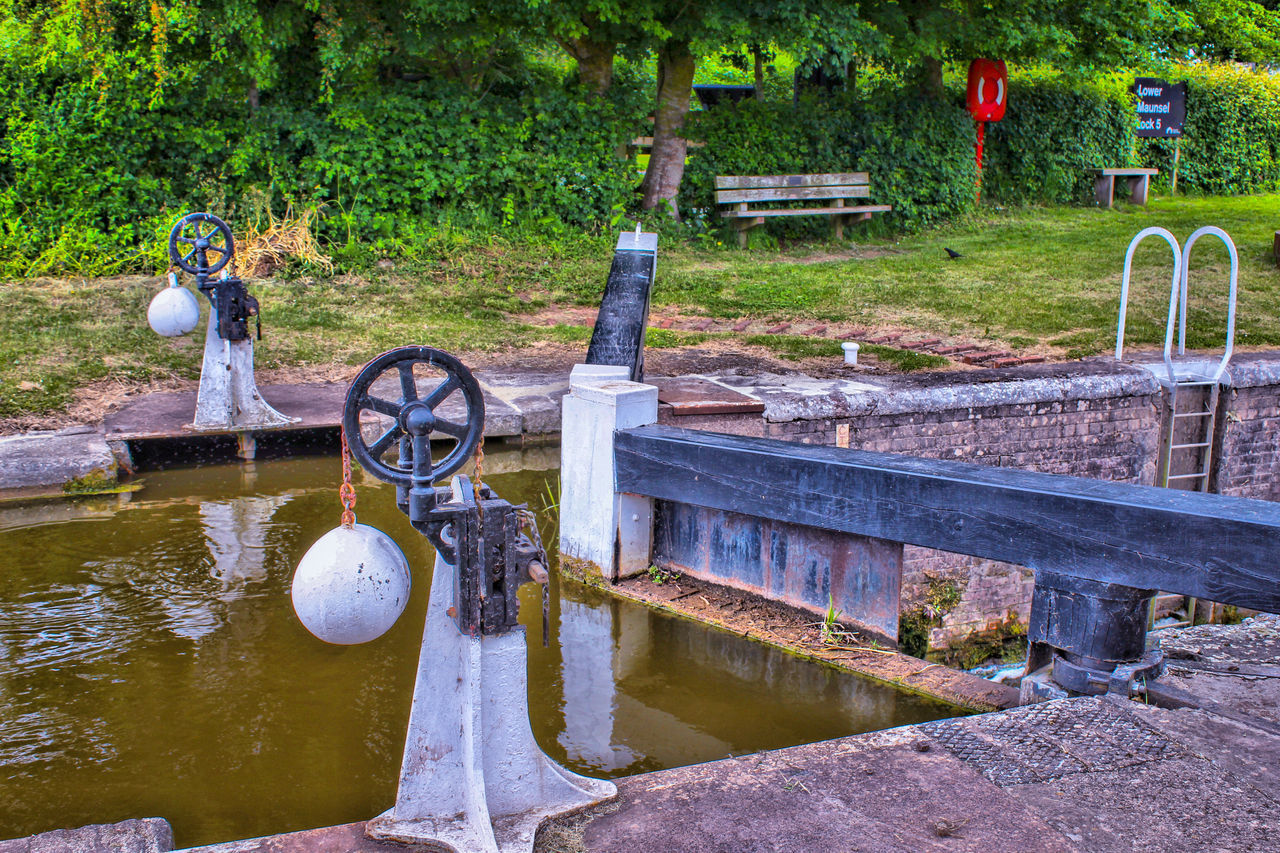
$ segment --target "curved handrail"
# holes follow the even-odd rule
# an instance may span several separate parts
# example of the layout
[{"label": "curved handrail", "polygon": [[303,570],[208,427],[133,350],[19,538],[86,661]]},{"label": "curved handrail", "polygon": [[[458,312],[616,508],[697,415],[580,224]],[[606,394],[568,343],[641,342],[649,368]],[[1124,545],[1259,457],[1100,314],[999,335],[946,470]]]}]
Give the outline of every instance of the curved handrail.
[{"label": "curved handrail", "polygon": [[[1224,354],[1211,380],[1216,383],[1224,373],[1233,354],[1238,272],[1238,255],[1236,247],[1228,234],[1217,226],[1203,226],[1192,233],[1187,239],[1181,253],[1181,279],[1178,310],[1179,327],[1178,356],[1185,356],[1185,339],[1188,305],[1189,263],[1191,248],[1201,236],[1209,235],[1218,237],[1227,247],[1230,259],[1230,274],[1226,339]],[[1164,358],[1171,380],[1173,376],[1171,354],[1173,327],[1172,307],[1167,325]]]},{"label": "curved handrail", "polygon": [[[1177,240],[1167,229],[1157,226],[1151,226],[1140,231],[1132,240],[1127,250],[1124,265],[1117,330],[1117,337],[1115,357],[1118,361],[1122,358],[1128,294],[1133,256],[1139,243],[1149,236],[1160,236],[1169,244],[1174,256],[1174,270],[1172,279],[1169,310],[1169,329],[1171,329],[1183,271],[1183,256]],[[1172,369],[1170,363],[1170,377],[1172,380]],[[1169,363],[1166,347],[1166,363]]]}]

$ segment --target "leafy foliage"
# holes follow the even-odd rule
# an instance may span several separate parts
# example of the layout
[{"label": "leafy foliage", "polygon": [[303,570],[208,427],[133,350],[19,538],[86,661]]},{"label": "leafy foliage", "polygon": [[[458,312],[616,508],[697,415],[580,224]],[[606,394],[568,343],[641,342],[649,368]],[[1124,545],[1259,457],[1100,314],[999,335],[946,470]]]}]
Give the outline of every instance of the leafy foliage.
[{"label": "leafy foliage", "polygon": [[[160,239],[177,213],[210,207],[233,221],[257,198],[274,208],[322,206],[321,232],[343,260],[403,249],[451,226],[535,230],[549,235],[612,228],[636,207],[637,165],[621,154],[628,139],[644,134],[654,80],[648,69],[596,76],[591,87],[578,86],[566,56],[642,59],[674,39],[702,58],[729,51],[786,50],[803,65],[867,68],[860,85],[790,100],[787,85],[771,78],[768,99],[695,112],[683,135],[706,142],[693,150],[675,202],[697,230],[718,224],[712,197],[714,175],[870,171],[873,202],[893,205],[893,214],[869,222],[870,230],[924,227],[973,207],[973,128],[953,87],[940,99],[920,97],[899,70],[914,62],[989,48],[1020,54],[1118,55],[1147,37],[1132,27],[1090,46],[1083,42],[1133,5],[1062,7],[1030,28],[1022,26],[1035,9],[1013,1],[857,6],[852,4],[671,2],[496,0],[481,10],[460,2],[189,0],[0,0],[0,247],[0,274],[142,271],[164,265]],[[1087,167],[1144,163],[1172,172],[1172,142],[1135,140],[1128,74],[1068,73],[1036,67],[1013,75],[1008,118],[988,128],[984,197],[1001,202],[1084,200],[1088,195]],[[1188,123],[1179,161],[1180,188],[1211,193],[1252,192],[1280,187],[1280,81],[1244,70],[1202,65],[1158,69],[1162,77],[1189,82]],[[1197,4],[1151,6],[1183,44],[1202,54],[1270,57],[1274,8],[1244,0],[1198,0]],[[766,225],[764,237],[826,234],[829,221],[809,218]],[[992,23],[980,38],[962,22]],[[1227,44],[1232,21],[1251,23]]]},{"label": "leafy foliage", "polygon": [[1088,197],[1093,182],[1085,170],[1092,168],[1137,165],[1133,99],[1127,88],[1132,79],[1118,75],[1098,75],[1084,79],[1050,69],[1041,68],[1011,75],[1006,116],[1001,122],[986,125],[983,195],[991,200],[1017,203],[1029,201],[1076,201]]}]

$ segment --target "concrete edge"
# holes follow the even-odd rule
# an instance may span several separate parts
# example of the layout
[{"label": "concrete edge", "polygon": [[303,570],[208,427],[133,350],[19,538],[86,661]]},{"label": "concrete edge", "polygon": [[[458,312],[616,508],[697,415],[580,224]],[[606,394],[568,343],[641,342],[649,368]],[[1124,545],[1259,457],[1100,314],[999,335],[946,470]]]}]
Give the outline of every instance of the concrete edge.
[{"label": "concrete edge", "polygon": [[[1059,377],[1013,378],[1002,381],[954,384],[928,388],[887,387],[881,390],[842,394],[834,390],[825,400],[812,402],[805,412],[804,419],[949,411],[1021,404],[1151,396],[1160,393],[1160,382],[1148,371],[1126,367],[1111,373]],[[777,423],[800,419],[792,412],[770,406],[774,411],[766,411],[766,420]]]},{"label": "concrete edge", "polygon": [[1276,385],[1280,385],[1280,358],[1276,358],[1273,353],[1259,353],[1233,357],[1224,377],[1224,384],[1237,389]]}]

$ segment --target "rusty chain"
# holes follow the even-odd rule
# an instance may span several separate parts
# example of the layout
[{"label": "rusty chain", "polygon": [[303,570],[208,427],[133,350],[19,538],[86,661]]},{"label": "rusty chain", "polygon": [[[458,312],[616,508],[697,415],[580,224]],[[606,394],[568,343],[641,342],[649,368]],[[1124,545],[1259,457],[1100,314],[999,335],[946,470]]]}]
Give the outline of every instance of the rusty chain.
[{"label": "rusty chain", "polygon": [[339,496],[343,509],[341,517],[341,527],[351,529],[357,521],[354,511],[356,503],[356,494],[351,481],[351,463],[349,446],[345,428],[340,429],[341,443],[342,483],[339,488]]}]

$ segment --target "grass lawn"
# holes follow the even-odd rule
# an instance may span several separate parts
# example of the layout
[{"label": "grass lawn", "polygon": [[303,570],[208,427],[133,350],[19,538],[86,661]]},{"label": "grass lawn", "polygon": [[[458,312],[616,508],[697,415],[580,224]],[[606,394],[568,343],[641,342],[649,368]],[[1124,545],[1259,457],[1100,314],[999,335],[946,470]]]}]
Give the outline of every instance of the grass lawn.
[{"label": "grass lawn", "polygon": [[[1080,207],[988,209],[946,226],[893,240],[854,237],[855,245],[815,244],[783,250],[661,245],[653,302],[655,315],[827,322],[833,326],[908,330],[1062,359],[1107,352],[1113,347],[1123,257],[1130,238],[1145,226],[1163,225],[1181,241],[1201,225],[1218,225],[1232,235],[1240,252],[1238,346],[1280,345],[1280,274],[1271,255],[1273,234],[1280,226],[1280,195],[1228,198],[1157,198],[1145,209],[1121,204],[1109,211]],[[426,343],[457,352],[512,350],[549,340],[585,345],[589,331],[568,321],[547,325],[560,311],[597,304],[610,263],[613,235],[515,243],[452,234],[405,258],[332,277],[297,268],[251,286],[263,306],[264,340],[258,344],[259,369],[359,364],[383,349],[406,343]],[[185,339],[160,339],[145,324],[146,305],[163,284],[161,278],[131,277],[109,279],[8,281],[0,285],[0,419],[60,411],[88,384],[161,382],[198,377],[203,330]],[[1136,255],[1127,324],[1130,347],[1162,344],[1172,262],[1164,241],[1149,239]],[[1200,240],[1192,260],[1189,347],[1221,348],[1225,328],[1228,255],[1218,240]],[[762,336],[757,332],[735,340],[780,354],[839,353],[835,343]],[[678,346],[703,342],[709,335],[656,330],[651,345]],[[937,364],[927,359],[902,363],[906,369]],[[951,261],[944,246],[962,255]]]}]

